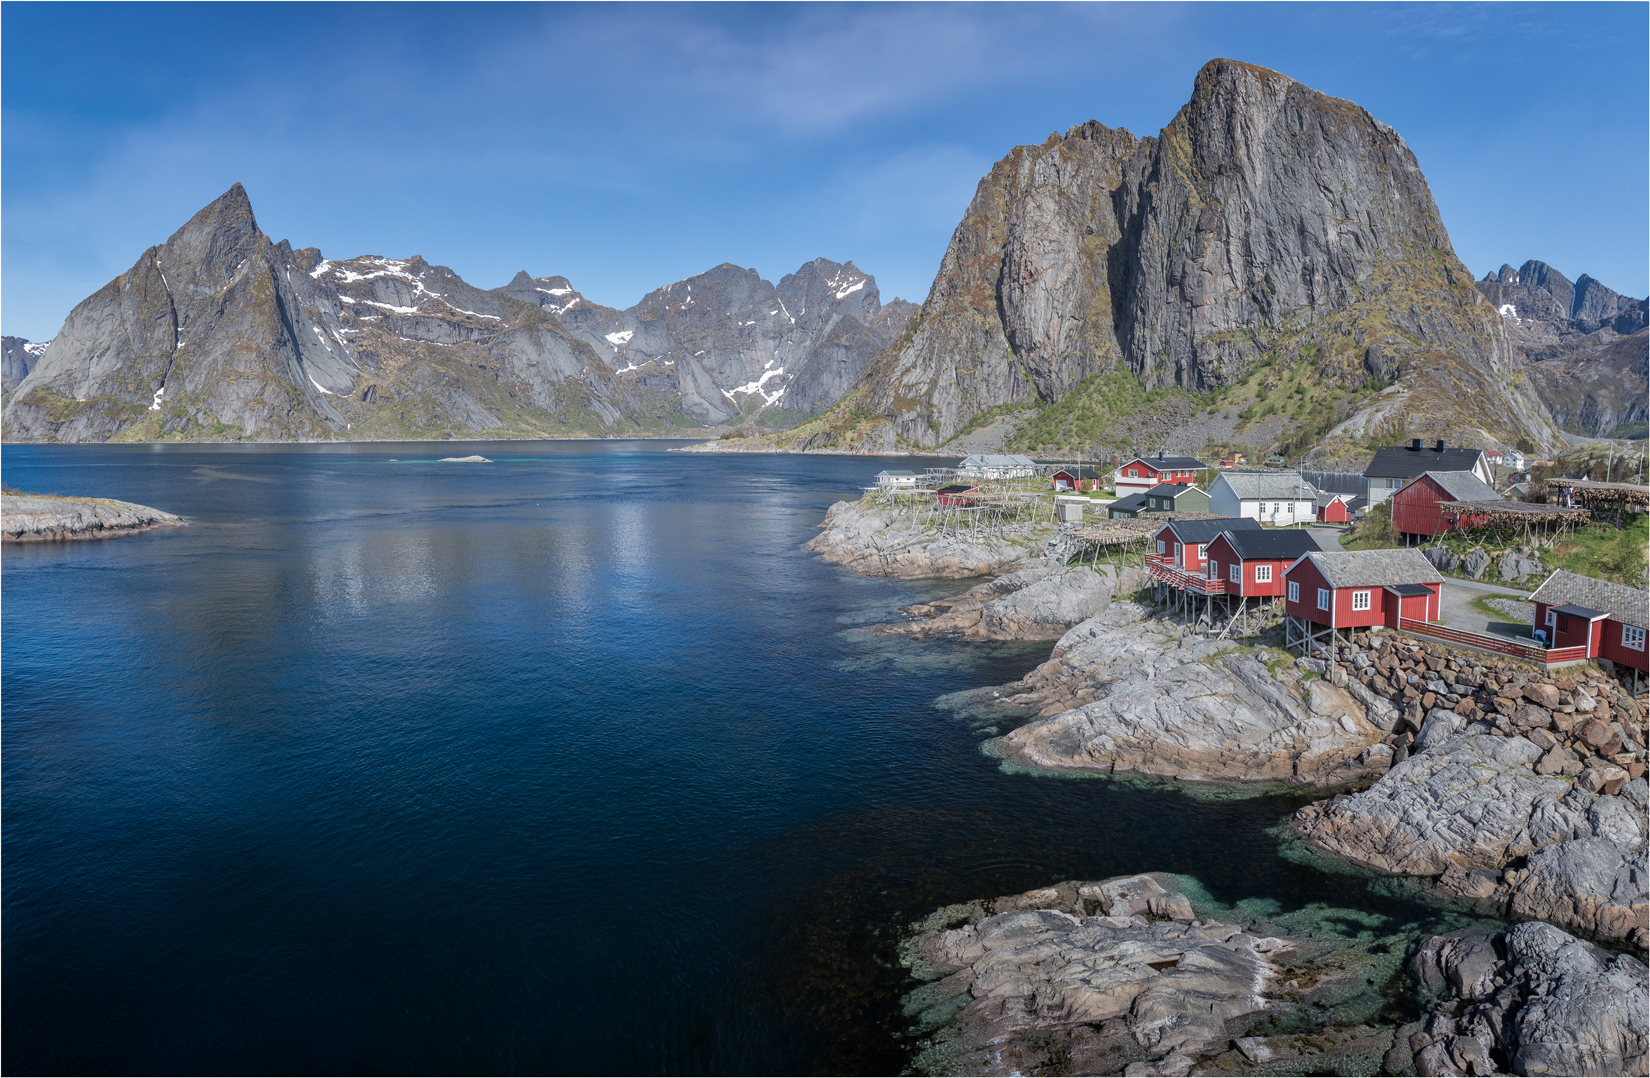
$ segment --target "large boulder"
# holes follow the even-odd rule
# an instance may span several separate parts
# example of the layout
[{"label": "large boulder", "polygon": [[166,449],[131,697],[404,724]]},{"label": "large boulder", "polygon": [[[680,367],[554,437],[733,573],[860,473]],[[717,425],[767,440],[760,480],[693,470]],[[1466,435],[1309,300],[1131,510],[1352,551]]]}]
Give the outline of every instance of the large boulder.
[{"label": "large boulder", "polygon": [[1650,1039],[1650,970],[1632,955],[1613,955],[1547,924],[1529,921],[1501,934],[1460,933],[1423,940],[1410,962],[1410,972],[1430,1011],[1424,1021],[1402,1027],[1385,1062],[1388,1074],[1454,1075],[1500,1073],[1498,1058],[1519,1075],[1642,1075],[1650,1072],[1647,1044]]},{"label": "large boulder", "polygon": [[992,741],[992,751],[1009,759],[1057,771],[1124,772],[1194,781],[1270,781],[1295,786],[1334,786],[1369,779],[1384,770],[1391,756],[1373,749],[1386,732],[1366,718],[1366,708],[1344,690],[1315,679],[1304,690],[1293,675],[1284,678],[1249,653],[1229,643],[1204,641],[1142,659],[1111,676],[1100,699],[1032,722]]},{"label": "large boulder", "polygon": [[1294,829],[1311,847],[1385,874],[1434,878],[1435,889],[1489,904],[1515,916],[1537,918],[1603,938],[1645,941],[1650,920],[1646,863],[1646,780],[1627,782],[1619,796],[1597,796],[1569,777],[1537,773],[1543,750],[1525,738],[1493,736],[1479,727],[1426,745],[1421,752],[1394,766],[1367,791],[1301,808],[1293,820]]},{"label": "large boulder", "polygon": [[1466,555],[1462,562],[1462,568],[1466,575],[1475,580],[1480,579],[1492,559],[1482,548],[1475,548]]},{"label": "large boulder", "polygon": [[1521,581],[1530,576],[1545,573],[1539,560],[1530,553],[1519,547],[1514,547],[1503,553],[1498,564],[1498,572],[1503,580],[1512,581]]}]

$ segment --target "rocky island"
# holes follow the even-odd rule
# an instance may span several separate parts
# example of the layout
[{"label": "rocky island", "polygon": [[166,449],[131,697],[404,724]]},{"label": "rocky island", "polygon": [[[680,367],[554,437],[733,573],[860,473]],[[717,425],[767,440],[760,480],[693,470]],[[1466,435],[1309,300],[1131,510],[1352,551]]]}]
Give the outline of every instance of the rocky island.
[{"label": "rocky island", "polygon": [[0,496],[0,538],[7,542],[105,538],[133,534],[161,527],[186,525],[182,517],[150,507],[113,499],[89,498],[28,494],[8,490]]}]

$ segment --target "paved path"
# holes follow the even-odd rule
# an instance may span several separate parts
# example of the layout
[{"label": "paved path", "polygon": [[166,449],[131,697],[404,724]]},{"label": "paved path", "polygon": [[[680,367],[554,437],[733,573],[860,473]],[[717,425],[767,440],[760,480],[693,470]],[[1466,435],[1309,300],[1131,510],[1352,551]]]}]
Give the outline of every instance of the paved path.
[{"label": "paved path", "polygon": [[1465,631],[1531,642],[1529,623],[1514,623],[1509,615],[1491,617],[1472,605],[1472,600],[1488,595],[1504,595],[1522,598],[1527,593],[1492,585],[1461,581],[1446,578],[1441,590],[1441,620],[1449,627]]},{"label": "paved path", "polygon": [[1339,551],[1343,549],[1340,542],[1342,530],[1337,528],[1317,527],[1307,529],[1324,551]]}]

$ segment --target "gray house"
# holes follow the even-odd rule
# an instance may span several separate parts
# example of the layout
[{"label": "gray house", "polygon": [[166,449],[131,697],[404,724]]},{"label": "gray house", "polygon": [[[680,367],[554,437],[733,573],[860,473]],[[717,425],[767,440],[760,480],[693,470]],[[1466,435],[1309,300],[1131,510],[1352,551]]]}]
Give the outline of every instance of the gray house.
[{"label": "gray house", "polygon": [[1159,484],[1144,493],[1146,511],[1154,512],[1171,511],[1188,512],[1209,512],[1210,496],[1195,486],[1175,484]]}]

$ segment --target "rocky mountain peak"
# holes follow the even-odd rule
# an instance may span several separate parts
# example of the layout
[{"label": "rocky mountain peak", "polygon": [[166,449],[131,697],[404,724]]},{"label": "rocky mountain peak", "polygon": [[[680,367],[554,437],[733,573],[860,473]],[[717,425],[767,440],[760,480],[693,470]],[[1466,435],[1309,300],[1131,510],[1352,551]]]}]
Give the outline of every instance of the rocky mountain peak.
[{"label": "rocky mountain peak", "polygon": [[[992,408],[1056,403],[1090,377],[1125,369],[1147,390],[1173,386],[1200,392],[1230,386],[1266,363],[1290,370],[1309,360],[1315,382],[1337,387],[1341,397],[1376,378],[1403,371],[1418,393],[1388,398],[1342,433],[1359,438],[1370,425],[1415,427],[1415,435],[1485,440],[1487,430],[1551,441],[1539,404],[1522,388],[1508,388],[1511,356],[1497,320],[1458,261],[1416,158],[1396,131],[1353,102],[1328,96],[1259,65],[1215,58],[1199,70],[1188,102],[1154,138],[1088,120],[1038,144],[1015,147],[983,178],[949,245],[913,335],[869,371],[850,408],[882,416],[878,429],[852,434],[864,447],[937,446]],[[1498,387],[1491,407],[1467,406],[1452,386],[1456,367],[1472,367],[1472,383]],[[798,434],[818,447],[846,434],[837,426]]]}]

